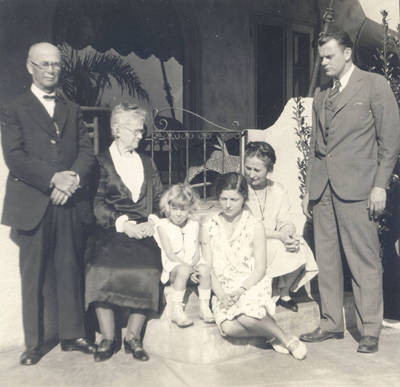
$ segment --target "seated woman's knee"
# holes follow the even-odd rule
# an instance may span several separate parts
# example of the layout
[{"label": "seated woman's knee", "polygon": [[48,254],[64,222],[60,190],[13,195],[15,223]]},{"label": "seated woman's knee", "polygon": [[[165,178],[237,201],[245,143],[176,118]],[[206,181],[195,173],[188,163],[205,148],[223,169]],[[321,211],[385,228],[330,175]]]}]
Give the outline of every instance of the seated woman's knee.
[{"label": "seated woman's knee", "polygon": [[190,275],[193,270],[191,266],[187,264],[183,263],[175,267],[176,276],[180,278],[183,278],[188,279]]},{"label": "seated woman's knee", "polygon": [[221,330],[223,335],[228,336],[234,337],[238,335],[239,334],[238,323],[235,321],[226,320],[220,324],[220,330]]}]

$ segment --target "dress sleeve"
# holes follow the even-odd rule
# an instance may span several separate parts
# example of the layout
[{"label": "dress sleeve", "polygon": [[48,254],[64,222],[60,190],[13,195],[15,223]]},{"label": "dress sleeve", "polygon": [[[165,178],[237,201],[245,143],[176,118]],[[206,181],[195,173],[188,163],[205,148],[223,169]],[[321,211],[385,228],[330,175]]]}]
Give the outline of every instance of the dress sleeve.
[{"label": "dress sleeve", "polygon": [[276,229],[277,231],[281,230],[284,226],[291,224],[293,224],[290,219],[291,219],[291,206],[289,198],[286,190],[284,187],[280,187],[280,201],[278,205],[276,219]]},{"label": "dress sleeve", "polygon": [[99,158],[100,177],[96,194],[94,200],[94,212],[96,219],[97,224],[98,224],[104,228],[107,229],[114,227],[116,220],[119,216],[123,214],[115,210],[114,207],[106,202],[107,185],[108,179],[108,174],[103,162]]}]

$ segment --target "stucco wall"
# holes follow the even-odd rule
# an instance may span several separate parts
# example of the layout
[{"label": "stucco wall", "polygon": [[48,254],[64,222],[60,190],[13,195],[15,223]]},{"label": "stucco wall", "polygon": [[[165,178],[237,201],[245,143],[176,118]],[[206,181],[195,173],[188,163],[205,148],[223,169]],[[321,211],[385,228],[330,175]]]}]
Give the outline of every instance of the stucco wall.
[{"label": "stucco wall", "polygon": [[[316,23],[317,17],[314,1],[310,0],[297,1],[279,0],[271,1],[255,0],[251,1],[245,0],[219,0],[215,1],[207,0],[193,2],[195,17],[199,34],[199,42],[201,54],[201,102],[199,108],[199,112],[209,119],[229,127],[233,120],[237,120],[243,128],[254,127],[254,115],[252,79],[252,74],[255,70],[252,58],[252,50],[253,38],[250,28],[251,18],[257,16],[264,16],[281,19],[285,19],[287,23],[299,21]],[[188,1],[181,0],[183,4],[188,4]]]}]

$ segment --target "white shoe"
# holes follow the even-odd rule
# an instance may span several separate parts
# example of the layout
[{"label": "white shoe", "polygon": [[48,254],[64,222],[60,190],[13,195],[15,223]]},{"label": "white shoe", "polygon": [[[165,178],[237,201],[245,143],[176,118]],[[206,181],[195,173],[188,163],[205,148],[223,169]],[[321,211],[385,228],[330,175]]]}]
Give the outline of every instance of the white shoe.
[{"label": "white shoe", "polygon": [[290,353],[288,349],[276,338],[275,337],[268,341],[267,341],[272,347],[275,352],[282,354],[288,354]]},{"label": "white shoe", "polygon": [[307,354],[307,346],[296,337],[294,337],[287,343],[287,348],[295,359],[299,360],[303,360],[306,358]]},{"label": "white shoe", "polygon": [[173,302],[172,307],[172,312],[171,321],[175,323],[180,327],[182,328],[187,327],[193,325],[193,320],[189,319],[184,310],[184,304],[180,302]]},{"label": "white shoe", "polygon": [[199,315],[200,319],[201,319],[206,323],[214,323],[215,321],[215,319],[212,312],[209,307],[209,300],[200,300],[200,304]]}]

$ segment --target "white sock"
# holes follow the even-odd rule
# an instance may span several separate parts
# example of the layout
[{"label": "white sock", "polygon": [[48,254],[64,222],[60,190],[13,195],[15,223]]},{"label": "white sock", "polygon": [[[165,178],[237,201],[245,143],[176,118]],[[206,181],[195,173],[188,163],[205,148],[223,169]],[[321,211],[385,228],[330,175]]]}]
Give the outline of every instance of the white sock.
[{"label": "white sock", "polygon": [[211,289],[208,289],[198,288],[199,296],[199,300],[206,301],[210,300],[211,294]]}]

